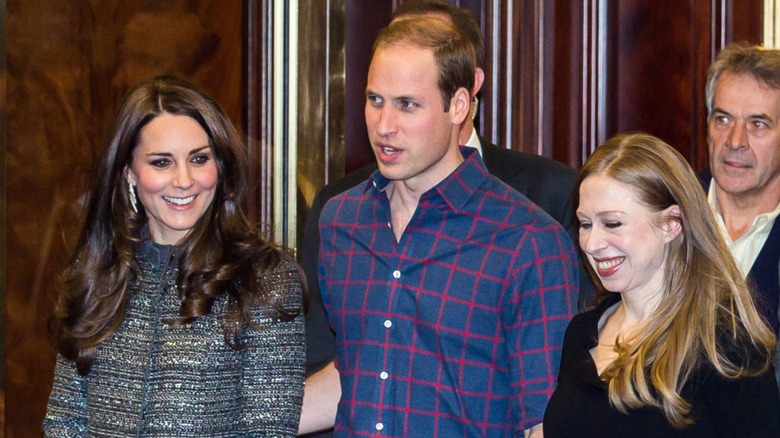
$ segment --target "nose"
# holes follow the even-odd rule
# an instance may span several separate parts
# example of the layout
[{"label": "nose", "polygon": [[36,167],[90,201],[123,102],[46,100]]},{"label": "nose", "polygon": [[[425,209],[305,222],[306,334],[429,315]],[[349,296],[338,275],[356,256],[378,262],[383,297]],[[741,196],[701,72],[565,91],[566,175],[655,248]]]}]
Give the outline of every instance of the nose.
[{"label": "nose", "polygon": [[746,147],[748,142],[747,135],[747,128],[745,123],[741,121],[737,121],[732,127],[729,132],[726,141],[726,146],[730,149],[734,150]]},{"label": "nose", "polygon": [[186,165],[177,167],[173,182],[174,187],[183,189],[187,189],[193,185],[193,179],[191,173],[191,169]]},{"label": "nose", "polygon": [[581,229],[579,236],[579,243],[582,250],[589,255],[593,255],[597,254],[606,247],[601,231],[596,226],[591,226],[591,228],[586,230]]},{"label": "nose", "polygon": [[388,105],[384,105],[379,111],[378,116],[379,118],[376,125],[376,130],[377,134],[383,137],[386,137],[392,134],[396,131],[396,124],[394,112],[392,106]]}]

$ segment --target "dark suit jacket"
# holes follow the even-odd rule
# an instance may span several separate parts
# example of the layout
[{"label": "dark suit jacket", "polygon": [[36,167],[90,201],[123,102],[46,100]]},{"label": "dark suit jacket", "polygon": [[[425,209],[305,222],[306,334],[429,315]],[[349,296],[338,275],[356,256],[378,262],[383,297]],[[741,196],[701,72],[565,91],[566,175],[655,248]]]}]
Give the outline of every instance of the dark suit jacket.
[{"label": "dark suit jacket", "polygon": [[[780,221],[776,219],[768,237],[749,272],[747,279],[748,283],[754,288],[755,295],[754,300],[757,308],[774,330],[776,334],[780,333],[780,322],[778,318],[780,302]],[[705,171],[698,175],[706,193],[709,189],[709,185],[712,179],[710,171]]]}]

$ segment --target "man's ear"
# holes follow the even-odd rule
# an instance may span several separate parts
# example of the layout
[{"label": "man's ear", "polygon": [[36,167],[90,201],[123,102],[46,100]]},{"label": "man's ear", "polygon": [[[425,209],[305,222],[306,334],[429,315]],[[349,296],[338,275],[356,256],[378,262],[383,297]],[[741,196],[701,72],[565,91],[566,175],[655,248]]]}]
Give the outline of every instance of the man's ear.
[{"label": "man's ear", "polygon": [[482,85],[484,84],[485,74],[483,69],[479,67],[476,67],[475,72],[475,81],[473,89],[470,96],[476,96],[481,89]]},{"label": "man's ear", "polygon": [[456,125],[461,125],[470,114],[471,95],[465,87],[461,87],[455,91],[450,103],[450,111],[452,115],[452,123]]},{"label": "man's ear", "polygon": [[683,231],[682,216],[681,210],[679,206],[675,204],[661,212],[664,221],[662,227],[664,234],[664,241],[667,243],[673,240]]}]

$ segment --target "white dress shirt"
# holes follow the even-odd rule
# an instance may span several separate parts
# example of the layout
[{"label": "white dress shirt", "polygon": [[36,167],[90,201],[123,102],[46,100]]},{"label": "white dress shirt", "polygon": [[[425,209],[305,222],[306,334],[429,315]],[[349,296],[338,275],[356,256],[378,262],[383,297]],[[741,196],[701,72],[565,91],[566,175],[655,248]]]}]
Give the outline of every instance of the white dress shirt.
[{"label": "white dress shirt", "polygon": [[722,216],[717,207],[717,201],[715,191],[715,182],[713,178],[710,184],[708,194],[708,201],[710,205],[715,213],[718,226],[726,242],[740,269],[745,277],[747,276],[758,255],[763,247],[768,237],[776,219],[780,213],[780,203],[773,211],[757,215],[754,219],[752,225],[746,233],[735,240],[731,239]]}]

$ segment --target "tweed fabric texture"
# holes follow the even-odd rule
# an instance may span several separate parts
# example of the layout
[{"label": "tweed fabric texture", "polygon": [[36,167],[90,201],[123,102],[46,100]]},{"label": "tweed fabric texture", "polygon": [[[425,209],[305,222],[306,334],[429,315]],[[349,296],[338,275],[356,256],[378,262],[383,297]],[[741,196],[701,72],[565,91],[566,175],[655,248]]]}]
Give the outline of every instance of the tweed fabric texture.
[{"label": "tweed fabric texture", "polygon": [[[164,323],[166,319],[177,317],[180,303],[175,284],[178,269],[171,248],[145,242],[136,257],[138,278],[128,287],[125,316],[120,326],[107,340],[100,344],[91,370],[87,376],[79,376],[74,364],[61,356],[57,359],[53,388],[43,426],[46,436],[55,437],[189,437],[296,436],[302,400],[305,357],[303,315],[288,322],[274,321],[260,305],[253,308],[250,316],[257,327],[245,326],[241,338],[247,348],[233,351],[224,341],[223,322],[228,302],[227,293],[216,300],[211,313],[184,327],[175,327]],[[287,308],[298,309],[301,303],[301,285],[297,271],[292,261],[284,261],[274,271],[259,274],[266,288],[274,294],[284,295]]]}]

